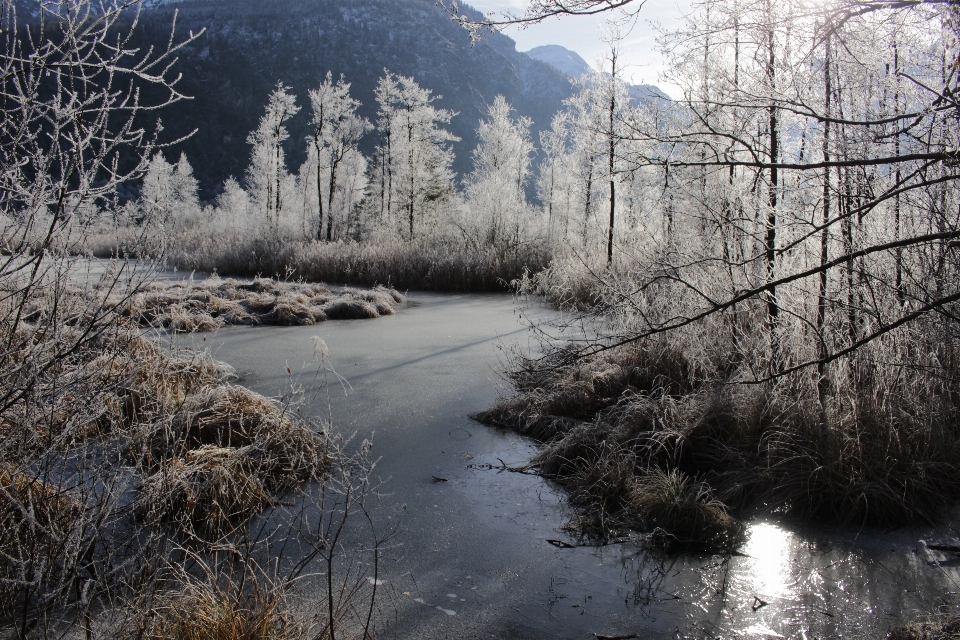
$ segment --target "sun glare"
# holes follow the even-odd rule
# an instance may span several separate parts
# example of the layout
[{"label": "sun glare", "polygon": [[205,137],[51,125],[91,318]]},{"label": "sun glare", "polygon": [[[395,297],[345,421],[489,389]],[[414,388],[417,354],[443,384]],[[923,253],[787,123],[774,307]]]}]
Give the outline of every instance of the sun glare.
[{"label": "sun glare", "polygon": [[792,534],[777,526],[769,523],[759,523],[751,528],[749,540],[743,552],[751,559],[751,568],[746,578],[757,592],[769,597],[782,596],[789,579],[789,551]]}]

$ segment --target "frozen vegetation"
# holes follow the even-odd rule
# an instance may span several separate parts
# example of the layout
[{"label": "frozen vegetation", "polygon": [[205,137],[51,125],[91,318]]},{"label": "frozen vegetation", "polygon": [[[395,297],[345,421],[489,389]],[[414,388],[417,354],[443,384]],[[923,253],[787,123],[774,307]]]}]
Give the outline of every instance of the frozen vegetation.
[{"label": "frozen vegetation", "polygon": [[[392,314],[404,298],[396,289],[507,290],[548,300],[563,312],[558,327],[541,326],[541,350],[513,353],[506,373],[515,391],[476,418],[533,436],[542,447],[527,466],[564,484],[577,508],[571,529],[601,544],[634,529],[668,550],[736,551],[745,539],[742,520],[759,513],[883,528],[941,518],[960,492],[958,224],[957,135],[960,16],[955,3],[848,2],[819,6],[746,0],[696,2],[679,32],[662,34],[671,83],[684,89],[678,100],[632,90],[623,77],[616,34],[603,69],[580,77],[549,125],[539,130],[501,94],[483,100],[482,116],[467,123],[476,143],[457,159],[456,113],[412,75],[384,69],[362,105],[347,76],[328,72],[299,94],[281,81],[254,99],[263,108],[247,133],[246,166],[204,202],[189,158],[171,149],[147,113],[182,102],[172,58],[203,35],[169,36],[166,48],[136,48],[137,26],[120,3],[96,11],[85,1],[43,4],[44,20],[18,26],[13,0],[3,0],[2,92],[0,333],[0,621],[21,637],[74,631],[185,638],[192,620],[217,637],[368,637],[374,594],[355,573],[336,574],[341,558],[376,568],[382,541],[370,512],[369,442],[349,457],[325,424],[301,419],[288,406],[230,384],[228,371],[205,354],[171,350],[148,338],[145,330],[203,331],[229,324],[303,324]],[[159,286],[121,269],[84,288],[71,281],[67,259],[81,253],[220,274],[200,283]],[[323,601],[298,609],[292,588],[310,561],[280,574],[277,539],[296,539],[326,581]],[[609,8],[606,0],[532,2],[524,21]],[[945,619],[896,630],[896,638],[950,637],[957,622]],[[369,528],[370,542],[347,550],[340,535],[349,515]],[[476,36],[493,25],[451,3],[444,8]],[[378,285],[334,293],[318,282]],[[311,507],[280,510],[286,494]],[[274,528],[251,526],[263,511]],[[322,373],[327,353],[318,341],[316,355]]]},{"label": "frozen vegetation", "polygon": [[[0,629],[13,637],[249,637],[360,637],[371,619],[358,611],[371,592],[362,579],[340,569],[340,558],[375,568],[382,534],[374,527],[375,487],[369,482],[370,443],[347,448],[326,422],[297,414],[298,400],[322,387],[330,368],[324,343],[315,340],[315,378],[309,391],[292,379],[285,399],[269,399],[233,383],[233,371],[206,353],[179,348],[157,335],[160,325],[177,332],[210,329],[226,323],[303,324],[330,318],[371,318],[390,313],[403,297],[391,290],[330,292],[322,286],[264,280],[237,282],[214,279],[179,285],[152,285],[153,270],[118,260],[98,280],[84,283],[71,256],[88,241],[100,214],[122,184],[149,176],[143,192],[160,203],[169,184],[156,180],[163,161],[154,153],[158,130],[144,130],[140,117],[181,100],[170,64],[178,49],[197,38],[171,33],[165,49],[128,49],[131,7],[126,3],[63,2],[31,6],[43,19],[26,26],[17,22],[18,3],[4,0],[0,17],[3,153],[0,162],[0,544]],[[323,564],[327,591],[309,606],[287,600],[298,576]],[[185,159],[169,172],[178,203],[188,203],[193,183]],[[338,533],[354,514],[369,527],[347,546]],[[143,247],[151,243],[155,208],[139,218]],[[161,95],[155,102],[139,100],[144,85]],[[296,560],[286,550],[286,540],[297,540]]]},{"label": "frozen vegetation", "polygon": [[395,290],[381,288],[363,291],[350,288],[335,294],[321,285],[281,282],[261,278],[248,283],[212,278],[199,283],[151,284],[132,297],[117,302],[121,316],[129,318],[141,326],[168,328],[176,332],[211,331],[226,325],[310,325],[330,319],[363,319],[395,314],[394,307],[405,299]]}]

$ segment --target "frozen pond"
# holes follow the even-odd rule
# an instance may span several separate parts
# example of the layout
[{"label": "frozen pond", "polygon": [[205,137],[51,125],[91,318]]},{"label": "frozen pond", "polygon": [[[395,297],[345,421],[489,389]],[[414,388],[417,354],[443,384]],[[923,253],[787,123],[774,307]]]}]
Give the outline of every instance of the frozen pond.
[{"label": "frozen pond", "polygon": [[[191,338],[237,369],[242,384],[267,395],[280,396],[289,390],[288,367],[295,372],[312,359],[312,335],[326,341],[334,367],[349,383],[348,393],[334,383],[313,396],[307,411],[331,417],[336,431],[373,437],[380,476],[390,479],[386,490],[402,513],[400,534],[381,566],[382,594],[376,638],[595,638],[594,634],[646,638],[830,638],[834,637],[883,638],[892,626],[939,612],[956,612],[960,597],[959,555],[926,551],[920,539],[957,544],[957,534],[950,525],[887,532],[835,530],[767,521],[753,522],[743,555],[665,559],[649,556],[632,544],[558,549],[548,539],[570,540],[559,529],[568,516],[561,493],[540,478],[487,468],[526,461],[534,450],[529,440],[471,422],[467,415],[490,405],[503,385],[497,374],[500,348],[531,339],[509,296],[412,293],[398,315],[363,321],[330,321],[310,327],[233,327]],[[550,310],[532,309],[532,317],[547,317]],[[314,378],[302,374],[299,382],[309,385]]]}]

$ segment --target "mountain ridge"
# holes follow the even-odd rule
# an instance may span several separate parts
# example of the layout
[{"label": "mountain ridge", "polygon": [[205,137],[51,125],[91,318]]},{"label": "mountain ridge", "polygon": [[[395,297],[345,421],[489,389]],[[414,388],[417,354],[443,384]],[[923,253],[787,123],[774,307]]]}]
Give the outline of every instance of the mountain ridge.
[{"label": "mountain ridge", "polygon": [[[560,45],[551,44],[539,46],[524,52],[530,57],[550,65],[575,80],[594,71],[592,67],[577,53]],[[658,101],[671,101],[670,97],[657,86],[648,84],[635,85],[627,83],[627,90],[633,102],[638,103],[649,100]],[[608,73],[603,72],[603,75],[610,77]]]}]

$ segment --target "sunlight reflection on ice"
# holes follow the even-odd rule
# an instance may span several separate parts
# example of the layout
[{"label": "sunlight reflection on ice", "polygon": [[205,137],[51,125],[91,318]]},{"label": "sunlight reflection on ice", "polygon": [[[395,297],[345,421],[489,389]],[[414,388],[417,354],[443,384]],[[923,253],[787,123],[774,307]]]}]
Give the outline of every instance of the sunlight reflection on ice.
[{"label": "sunlight reflection on ice", "polygon": [[755,638],[771,638],[794,637],[788,632],[789,616],[783,606],[789,608],[796,586],[792,562],[795,550],[795,534],[771,523],[759,522],[750,526],[748,541],[742,549],[743,556],[733,558],[731,564],[731,589],[728,593],[729,607],[724,609],[728,624],[733,624],[736,637]]},{"label": "sunlight reflection on ice", "polygon": [[748,637],[773,638],[781,638],[786,637],[781,634],[777,633],[770,629],[760,624],[756,624],[743,630],[744,635]]},{"label": "sunlight reflection on ice", "polygon": [[786,596],[787,585],[790,581],[789,556],[792,534],[777,526],[769,523],[759,523],[751,527],[749,541],[743,551],[749,558],[750,569],[745,573],[744,578],[755,591],[756,595],[770,598]]}]

